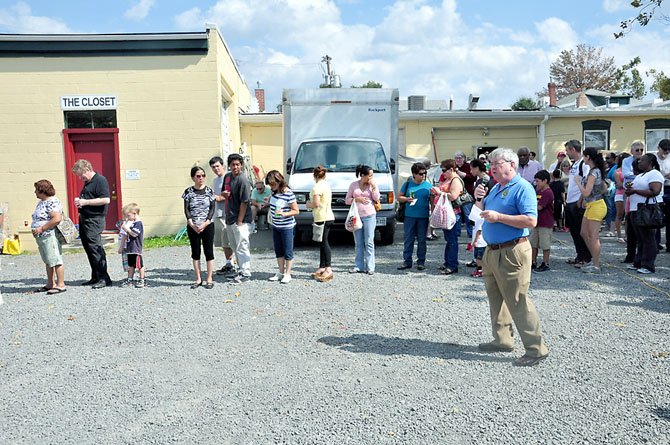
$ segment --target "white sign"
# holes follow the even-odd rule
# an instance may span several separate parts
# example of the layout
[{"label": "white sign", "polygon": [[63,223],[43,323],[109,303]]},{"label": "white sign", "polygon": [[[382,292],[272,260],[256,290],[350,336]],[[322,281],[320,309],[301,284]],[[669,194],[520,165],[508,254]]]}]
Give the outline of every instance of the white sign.
[{"label": "white sign", "polygon": [[118,98],[114,95],[105,95],[102,94],[98,95],[65,96],[60,98],[61,109],[65,111],[92,110],[113,110],[117,109],[118,103]]},{"label": "white sign", "polygon": [[140,178],[140,171],[138,170],[126,170],[125,174],[126,178],[126,180],[139,180]]}]

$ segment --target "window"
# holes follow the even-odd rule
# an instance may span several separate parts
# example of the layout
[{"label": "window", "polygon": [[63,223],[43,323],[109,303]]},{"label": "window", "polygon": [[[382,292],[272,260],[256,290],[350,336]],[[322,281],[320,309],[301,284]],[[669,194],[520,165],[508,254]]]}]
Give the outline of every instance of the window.
[{"label": "window", "polygon": [[663,139],[670,139],[670,119],[651,119],[645,121],[645,140],[647,151],[656,151],[659,142]]},{"label": "window", "polygon": [[297,152],[293,169],[293,173],[311,173],[316,166],[322,165],[332,172],[355,172],[357,166],[361,164],[370,166],[376,172],[389,173],[389,165],[382,146],[378,142],[368,141],[315,141],[302,143]]},{"label": "window", "polygon": [[608,150],[608,130],[584,130],[584,148],[595,148],[598,150]]},{"label": "window", "polygon": [[92,111],[64,111],[65,128],[117,128],[117,119],[115,110],[96,110]]}]

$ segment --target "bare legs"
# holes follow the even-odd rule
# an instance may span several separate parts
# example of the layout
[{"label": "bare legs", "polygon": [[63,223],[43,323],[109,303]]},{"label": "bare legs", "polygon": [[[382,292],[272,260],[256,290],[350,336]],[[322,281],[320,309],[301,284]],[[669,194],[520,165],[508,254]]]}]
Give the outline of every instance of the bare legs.
[{"label": "bare legs", "polygon": [[601,248],[599,236],[601,221],[588,220],[587,218],[583,218],[580,234],[584,240],[592,256],[592,262],[595,267],[600,267],[600,254]]}]

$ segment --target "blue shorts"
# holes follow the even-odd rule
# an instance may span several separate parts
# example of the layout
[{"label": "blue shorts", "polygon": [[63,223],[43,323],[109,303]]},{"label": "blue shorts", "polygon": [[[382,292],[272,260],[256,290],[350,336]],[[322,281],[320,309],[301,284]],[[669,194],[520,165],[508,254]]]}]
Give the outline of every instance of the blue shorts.
[{"label": "blue shorts", "polygon": [[474,258],[480,260],[483,258],[484,253],[486,249],[486,247],[474,247]]}]

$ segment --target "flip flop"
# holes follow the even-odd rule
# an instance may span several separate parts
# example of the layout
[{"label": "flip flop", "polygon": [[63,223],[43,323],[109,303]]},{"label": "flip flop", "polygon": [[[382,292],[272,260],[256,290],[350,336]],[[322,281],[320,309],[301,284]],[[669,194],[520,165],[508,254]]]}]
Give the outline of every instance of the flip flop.
[{"label": "flip flop", "polygon": [[37,293],[46,292],[47,292],[52,289],[45,286],[42,287],[37,289],[36,288],[33,292]]},{"label": "flip flop", "polygon": [[49,289],[47,292],[48,295],[52,295],[62,293],[67,291],[67,288],[59,288],[56,287]]}]

